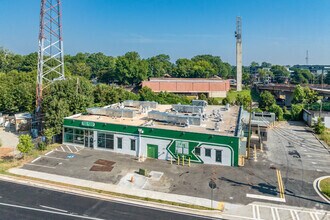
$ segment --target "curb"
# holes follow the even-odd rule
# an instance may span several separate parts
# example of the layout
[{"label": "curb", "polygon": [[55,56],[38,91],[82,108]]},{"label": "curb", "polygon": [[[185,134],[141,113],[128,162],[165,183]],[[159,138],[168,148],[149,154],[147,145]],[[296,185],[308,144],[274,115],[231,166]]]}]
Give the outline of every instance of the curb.
[{"label": "curb", "polygon": [[320,184],[321,180],[328,178],[330,178],[330,176],[322,176],[324,177],[320,177],[314,180],[313,185],[314,189],[321,198],[325,201],[330,204],[330,198],[323,194],[320,189]]},{"label": "curb", "polygon": [[324,142],[320,140],[318,136],[313,132],[314,133],[312,133],[315,138],[320,142],[325,149],[325,151],[326,149],[329,154],[330,154],[330,150],[328,146],[325,144],[324,143]]},{"label": "curb", "polygon": [[216,210],[200,210],[192,208],[173,205],[155,202],[153,201],[147,201],[138,199],[122,197],[114,195],[110,195],[105,193],[99,192],[99,193],[77,188],[73,186],[62,186],[60,182],[56,182],[52,183],[46,182],[41,179],[36,180],[19,175],[11,176],[13,175],[0,174],[0,180],[26,185],[39,188],[61,192],[90,198],[95,199],[100,199],[105,201],[109,201],[124,204],[130,203],[129,204],[146,208],[150,209],[165,210],[169,212],[178,213],[183,213],[187,214],[191,216],[200,217],[204,217],[212,219],[216,219],[221,218],[221,212]]}]

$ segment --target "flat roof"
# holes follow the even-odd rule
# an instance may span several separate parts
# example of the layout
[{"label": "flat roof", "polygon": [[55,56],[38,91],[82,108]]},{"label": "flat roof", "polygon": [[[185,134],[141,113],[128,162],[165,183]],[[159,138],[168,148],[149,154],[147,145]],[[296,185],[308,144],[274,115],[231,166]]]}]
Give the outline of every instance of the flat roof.
[{"label": "flat roof", "polygon": [[219,78],[151,78],[148,80],[146,80],[150,82],[159,81],[167,81],[169,82],[173,81],[190,82],[215,82],[213,81],[220,82],[218,81],[222,82],[229,81],[229,80],[230,79],[226,80]]},{"label": "flat roof", "polygon": [[[205,107],[206,120],[205,118],[200,126],[194,125],[190,125],[186,127],[175,124],[163,122],[152,120],[148,118],[148,113],[143,113],[137,108],[130,108],[125,107],[125,109],[132,109],[136,110],[136,116],[132,118],[118,117],[117,118],[108,116],[100,115],[87,114],[87,115],[82,114],[78,114],[71,116],[65,118],[70,119],[86,121],[125,125],[132,126],[144,126],[154,128],[166,129],[170,130],[185,131],[201,133],[214,134],[229,136],[234,136],[236,127],[239,110],[239,106],[233,106],[226,110],[225,106],[215,105],[209,105]],[[212,115],[214,111],[219,111],[222,116],[222,121],[219,122],[220,124],[218,131],[214,129],[217,122]],[[149,109],[164,112],[171,112],[172,108],[172,105],[162,105],[158,104],[157,108]],[[152,126],[146,126],[146,123],[152,121],[153,121]],[[183,115],[183,113],[178,113]]]}]

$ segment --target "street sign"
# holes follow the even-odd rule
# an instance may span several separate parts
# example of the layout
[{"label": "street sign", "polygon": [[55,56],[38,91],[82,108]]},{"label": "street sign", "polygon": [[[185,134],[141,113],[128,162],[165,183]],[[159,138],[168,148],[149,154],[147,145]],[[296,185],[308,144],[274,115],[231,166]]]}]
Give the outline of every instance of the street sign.
[{"label": "street sign", "polygon": [[212,189],[215,189],[217,186],[215,182],[213,181],[215,180],[211,180],[209,183],[209,187]]}]

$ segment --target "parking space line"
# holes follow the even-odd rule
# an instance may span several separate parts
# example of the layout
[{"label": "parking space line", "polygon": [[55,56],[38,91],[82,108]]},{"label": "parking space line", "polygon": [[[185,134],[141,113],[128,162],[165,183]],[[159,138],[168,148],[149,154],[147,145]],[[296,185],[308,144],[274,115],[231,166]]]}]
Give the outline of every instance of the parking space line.
[{"label": "parking space line", "polygon": [[39,157],[35,159],[30,163],[33,163],[40,159],[41,159],[40,155]]},{"label": "parking space line", "polygon": [[53,151],[54,153],[54,150],[50,150],[52,151],[48,152],[45,154],[46,156],[52,153]]},{"label": "parking space line", "polygon": [[256,209],[257,219],[260,219],[260,212],[259,207],[260,206],[256,205]]},{"label": "parking space line", "polygon": [[61,146],[62,151],[65,152],[64,148]]},{"label": "parking space line", "polygon": [[256,219],[256,216],[255,205],[252,205],[252,209],[253,219]]},{"label": "parking space line", "polygon": [[66,145],[65,144],[66,148],[68,148],[71,153],[73,153],[73,152],[69,146]]},{"label": "parking space line", "polygon": [[313,214],[314,213],[309,213],[311,218],[313,219],[311,220],[316,220]]},{"label": "parking space line", "polygon": [[55,167],[53,167],[42,165],[40,165],[28,163],[25,165],[29,165],[43,167],[48,168],[55,169]]},{"label": "parking space line", "polygon": [[277,208],[274,208],[275,213],[278,220],[280,220],[280,218],[279,213]]},{"label": "parking space line", "polygon": [[74,147],[77,153],[79,150],[79,148],[78,150],[76,146],[74,146]]},{"label": "parking space line", "polygon": [[277,220],[276,216],[275,215],[274,208],[271,208],[271,212],[273,220]]}]

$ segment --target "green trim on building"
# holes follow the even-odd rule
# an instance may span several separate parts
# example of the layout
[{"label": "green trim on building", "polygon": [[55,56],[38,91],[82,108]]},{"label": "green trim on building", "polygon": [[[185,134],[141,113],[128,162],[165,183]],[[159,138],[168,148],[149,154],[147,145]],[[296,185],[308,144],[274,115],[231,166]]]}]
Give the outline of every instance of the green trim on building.
[{"label": "green trim on building", "polygon": [[[121,133],[139,136],[138,128],[143,130],[142,137],[151,137],[157,139],[168,139],[173,140],[169,146],[167,147],[172,156],[176,158],[176,154],[172,155],[175,147],[175,142],[178,140],[189,141],[189,151],[190,155],[193,155],[190,160],[197,162],[202,162],[200,158],[194,154],[193,148],[202,144],[219,145],[223,147],[230,147],[233,154],[232,166],[238,166],[239,150],[239,137],[233,136],[227,136],[193,132],[172,130],[155,128],[149,127],[135,126],[116,124],[97,122],[90,122],[95,124],[89,128],[93,130],[98,130]],[[87,127],[85,123],[89,121],[85,121],[67,118],[64,121],[64,127],[74,127],[83,129]]]}]

